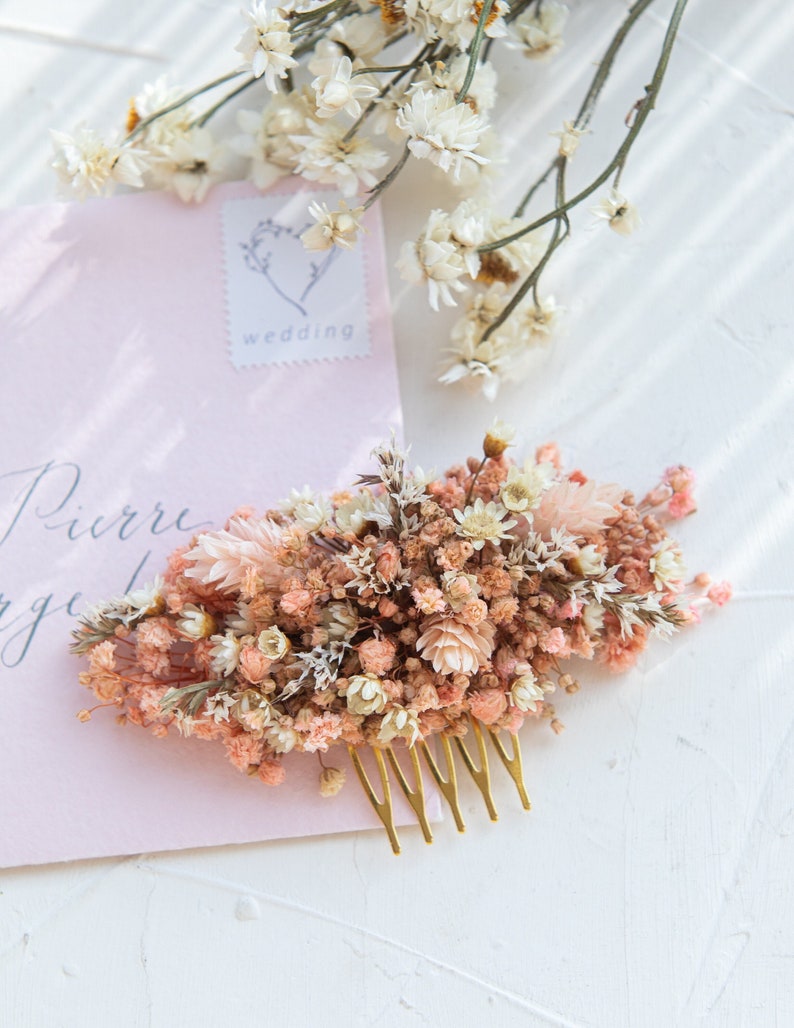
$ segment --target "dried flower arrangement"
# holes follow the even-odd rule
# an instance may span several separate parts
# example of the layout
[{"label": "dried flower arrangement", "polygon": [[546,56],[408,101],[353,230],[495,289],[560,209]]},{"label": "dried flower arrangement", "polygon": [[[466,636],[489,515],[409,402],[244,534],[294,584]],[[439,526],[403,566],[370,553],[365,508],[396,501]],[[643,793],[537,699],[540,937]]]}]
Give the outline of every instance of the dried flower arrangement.
[{"label": "dried flower arrangement", "polygon": [[[145,86],[131,102],[124,138],[108,141],[84,126],[71,135],[54,131],[54,168],[69,191],[81,197],[106,193],[116,184],[170,188],[184,201],[200,201],[223,174],[225,154],[230,148],[250,160],[249,177],[262,190],[287,173],[336,188],[342,196],[336,209],[312,203],[303,243],[312,250],[355,246],[363,213],[394,181],[412,157],[444,175],[453,197],[450,211],[432,210],[419,237],[404,244],[399,263],[404,279],[426,284],[432,308],[464,298],[467,309],[452,330],[452,347],[440,381],[466,381],[493,399],[502,380],[522,377],[529,352],[552,336],[559,311],[552,297],[540,294],[540,281],[549,260],[571,231],[571,213],[591,197],[602,197],[592,210],[619,234],[627,235],[639,224],[636,209],[619,191],[627,158],[657,100],[687,0],[674,0],[658,60],[640,100],[627,100],[629,114],[611,158],[594,178],[569,190],[570,166],[622,47],[654,0],[634,0],[599,59],[587,92],[560,129],[552,158],[520,185],[521,197],[501,199],[511,213],[493,210],[498,183],[492,172],[499,162],[497,70],[507,47],[522,51],[537,66],[560,50],[569,9],[559,0],[333,0],[320,4],[293,0],[272,8],[254,0],[237,48],[244,65],[189,92],[161,81]],[[240,135],[222,144],[206,127],[218,111],[250,89],[254,107],[237,111]],[[194,101],[229,82],[233,88],[202,111]],[[552,194],[542,207],[544,189]]]},{"label": "dried flower arrangement", "polygon": [[[272,786],[283,782],[282,755],[292,750],[320,754],[345,746],[362,785],[399,853],[391,803],[388,766],[407,797],[428,841],[432,839],[425,808],[420,756],[450,804],[458,829],[464,828],[456,786],[455,753],[462,757],[495,820],[485,740],[488,735],[528,809],[517,734],[525,720],[547,721],[556,733],[563,728],[548,697],[558,688],[573,694],[580,686],[560,664],[571,656],[597,660],[615,672],[630,668],[653,635],[666,636],[698,618],[702,604],[727,602],[731,588],[700,575],[688,582],[680,548],[668,537],[664,523],[694,512],[692,471],[680,466],[667,469],[660,483],[638,502],[619,485],[594,483],[579,471],[563,473],[556,446],[546,445],[521,465],[506,456],[513,431],[498,421],[486,434],[482,454],[432,480],[406,467],[406,456],[392,443],[374,450],[378,471],[361,478],[356,491],[324,496],[303,489],[260,518],[249,508],[238,510],[221,530],[202,533],[169,557],[168,570],[150,586],[86,611],[75,633],[74,651],[89,658],[79,680],[126,721],[166,736],[170,727],[197,738],[221,741],[234,766]],[[320,787],[325,796],[339,792],[346,773],[321,762]],[[358,755],[366,747],[373,749],[383,790],[379,799]],[[445,755],[445,772],[428,743],[435,736]],[[415,784],[410,786],[401,761],[412,763]]]}]

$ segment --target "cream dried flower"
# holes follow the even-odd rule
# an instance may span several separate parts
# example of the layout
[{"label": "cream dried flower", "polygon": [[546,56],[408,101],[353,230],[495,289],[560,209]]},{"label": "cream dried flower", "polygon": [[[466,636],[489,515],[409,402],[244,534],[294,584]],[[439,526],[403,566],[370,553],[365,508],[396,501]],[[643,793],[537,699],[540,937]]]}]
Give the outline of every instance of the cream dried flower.
[{"label": "cream dried flower", "polygon": [[487,429],[483,445],[483,449],[485,456],[492,459],[500,457],[513,442],[516,434],[515,428],[502,421],[497,416],[489,428]]},{"label": "cream dried flower", "polygon": [[466,507],[463,511],[455,509],[453,513],[459,523],[456,530],[458,535],[469,540],[476,551],[482,549],[487,541],[497,545],[501,540],[509,538],[509,530],[518,523],[514,520],[505,520],[508,510],[501,504],[493,502],[485,503],[481,498],[477,498],[474,504]]},{"label": "cream dried flower", "polygon": [[147,164],[147,154],[142,151],[103,141],[94,130],[79,125],[73,136],[51,129],[51,136],[55,152],[51,165],[57,173],[62,184],[81,200],[91,195],[98,196],[111,191],[115,184],[123,184],[138,188],[144,186],[142,174]]},{"label": "cream dried flower", "polygon": [[658,589],[678,591],[682,588],[687,572],[682,553],[676,544],[669,539],[664,541],[660,547],[649,560],[649,569],[654,578],[654,583]]},{"label": "cream dried flower", "polygon": [[640,218],[637,210],[623,195],[613,188],[599,204],[591,209],[592,213],[603,220],[607,220],[611,229],[622,236],[627,236],[634,232],[640,225]]},{"label": "cream dried flower", "polygon": [[238,666],[241,647],[241,640],[235,636],[233,632],[227,631],[223,636],[215,635],[210,638],[210,642],[214,644],[210,651],[212,658],[212,667],[214,672],[224,677],[230,677]]},{"label": "cream dried flower", "polygon": [[476,625],[470,625],[458,617],[438,615],[424,623],[423,632],[416,642],[417,652],[426,660],[431,662],[435,671],[442,674],[464,673],[471,674],[479,670],[490,658],[493,648],[495,628],[489,621],[482,621]]},{"label": "cream dried flower", "polygon": [[181,615],[176,623],[177,630],[187,638],[195,640],[211,637],[217,630],[217,624],[215,620],[209,613],[193,604],[186,604],[181,611]]},{"label": "cream dried flower", "polygon": [[282,723],[276,723],[271,725],[265,730],[264,739],[268,746],[277,753],[287,753],[291,751],[299,741],[298,733],[291,727]]},{"label": "cream dried flower", "polygon": [[[423,232],[415,242],[408,241],[403,244],[397,264],[402,278],[407,281],[417,283],[423,281],[427,283],[430,306],[435,310],[439,310],[439,301],[446,306],[455,306],[454,292],[464,292],[466,287],[458,280],[466,274],[472,279],[476,277],[479,266],[479,258],[473,246],[463,244],[455,237],[451,217],[439,210],[432,210]],[[464,227],[464,220],[459,217],[460,227]]]},{"label": "cream dried flower", "polygon": [[152,173],[158,184],[175,192],[183,203],[202,202],[210,188],[220,178],[225,159],[223,148],[217,143],[207,128],[193,128],[181,134],[174,134],[168,144],[160,146],[152,165]]},{"label": "cream dried flower", "polygon": [[275,94],[279,88],[277,80],[286,78],[289,70],[297,65],[297,61],[291,55],[294,50],[294,44],[291,40],[288,23],[284,20],[280,8],[270,15],[265,2],[253,2],[251,9],[243,14],[250,22],[235,48],[250,65],[253,75],[258,78],[264,75],[267,88]]},{"label": "cream dried flower", "polygon": [[320,793],[322,797],[327,798],[337,795],[344,786],[346,779],[346,772],[342,769],[334,767],[325,767],[319,776],[320,788]]},{"label": "cream dried flower", "polygon": [[361,113],[361,101],[368,101],[378,95],[379,89],[362,77],[353,78],[353,64],[348,56],[332,57],[323,63],[322,70],[310,84],[315,92],[316,112],[318,118],[331,118],[343,111],[353,118],[358,118]]},{"label": "cream dried flower", "polygon": [[559,155],[570,159],[573,155],[578,147],[580,138],[587,130],[577,128],[573,122],[569,121],[563,121],[563,130],[550,133],[560,139],[558,150]]},{"label": "cream dried flower", "polygon": [[257,639],[257,645],[260,651],[271,661],[279,661],[283,659],[290,650],[292,645],[288,637],[277,626],[273,626],[261,631]]},{"label": "cream dried flower", "polygon": [[342,200],[339,210],[330,211],[326,204],[314,201],[309,205],[308,213],[316,220],[316,224],[307,229],[300,237],[307,251],[321,251],[330,249],[335,246],[341,249],[352,249],[356,243],[365,209],[361,205],[350,210]]},{"label": "cream dried flower", "polygon": [[310,122],[307,126],[309,134],[291,136],[293,144],[300,149],[295,170],[309,180],[335,186],[346,198],[355,195],[362,185],[367,188],[373,187],[377,181],[372,172],[385,164],[388,158],[385,152],[377,148],[363,135],[357,134],[349,140],[345,139],[346,129],[333,122]]},{"label": "cream dried flower", "polygon": [[555,472],[554,466],[546,462],[537,465],[527,462],[523,471],[514,465],[509,469],[507,479],[500,491],[500,499],[505,508],[512,513],[520,513],[525,515],[539,505],[543,491],[551,485]]},{"label": "cream dried flower", "polygon": [[415,712],[399,705],[395,705],[387,711],[382,720],[378,736],[379,741],[387,745],[396,737],[404,738],[408,741],[409,745],[413,745],[419,737],[420,733],[418,718]]},{"label": "cream dried flower", "polygon": [[371,673],[352,676],[345,687],[339,689],[339,694],[346,698],[348,709],[354,714],[365,716],[382,713],[388,700],[388,696],[384,688],[382,680],[378,676]]},{"label": "cream dried flower", "polygon": [[517,18],[512,27],[524,48],[524,54],[533,59],[546,59],[558,53],[563,44],[563,30],[568,18],[568,7],[557,0],[545,0],[540,4],[536,5],[530,10],[526,11]]},{"label": "cream dried flower", "polygon": [[544,700],[544,691],[537,683],[534,673],[529,671],[518,678],[512,683],[510,693],[512,704],[522,711],[537,711],[537,704]]},{"label": "cream dried flower", "polygon": [[462,164],[469,160],[481,165],[488,163],[488,159],[476,153],[484,126],[481,118],[466,104],[457,102],[455,96],[451,91],[418,87],[412,94],[409,102],[397,112],[397,126],[404,131],[409,138],[408,148],[417,158],[429,160],[446,172],[453,168],[455,179],[459,177]]}]

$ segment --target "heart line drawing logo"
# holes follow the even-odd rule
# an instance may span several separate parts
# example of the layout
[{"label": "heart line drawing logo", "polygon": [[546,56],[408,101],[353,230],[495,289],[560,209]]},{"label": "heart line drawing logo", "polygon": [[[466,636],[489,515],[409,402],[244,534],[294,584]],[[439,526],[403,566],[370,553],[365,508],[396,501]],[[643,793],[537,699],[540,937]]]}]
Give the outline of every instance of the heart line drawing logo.
[{"label": "heart line drawing logo", "polygon": [[[320,260],[314,259],[304,248],[300,237],[309,227],[308,223],[298,229],[269,218],[259,221],[251,232],[247,242],[239,243],[245,265],[252,271],[262,275],[276,294],[293,307],[304,317],[308,315],[306,302],[312,291],[327,273],[340,252],[335,248]],[[274,259],[277,255],[277,249],[283,252],[284,244],[296,243],[305,259],[301,263],[304,274],[298,274],[298,281],[285,282],[279,279],[279,269]],[[296,254],[290,253],[290,262],[284,262],[294,268]]]}]

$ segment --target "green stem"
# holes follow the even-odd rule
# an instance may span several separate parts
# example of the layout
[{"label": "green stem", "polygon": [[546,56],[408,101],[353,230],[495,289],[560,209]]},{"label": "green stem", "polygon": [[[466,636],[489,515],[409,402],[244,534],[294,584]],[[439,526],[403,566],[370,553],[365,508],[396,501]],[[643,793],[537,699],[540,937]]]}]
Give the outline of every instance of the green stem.
[{"label": "green stem", "polygon": [[661,53],[652,80],[645,88],[645,95],[638,104],[636,117],[626,137],[613,158],[603,172],[586,187],[570,199],[547,214],[514,233],[477,248],[480,253],[490,252],[517,240],[561,216],[587,198],[608,180],[613,173],[622,167],[648,116],[653,109],[668,65],[670,56],[684,10],[689,0],[677,0],[666,33]]},{"label": "green stem", "polygon": [[[598,70],[593,78],[575,119],[573,123],[574,128],[584,130],[590,122],[595,107],[609,75],[617,55],[630,30],[654,0],[639,0],[630,9],[626,17],[613,38],[598,65]],[[555,157],[541,176],[533,183],[516,208],[513,217],[522,217],[527,206],[536,192],[545,182],[557,163],[557,157]]]},{"label": "green stem", "polygon": [[253,76],[251,76],[213,105],[191,124],[196,127],[203,127],[221,108],[235,97],[245,91],[254,83],[258,80]]},{"label": "green stem", "polygon": [[487,22],[495,0],[484,0],[475,31],[469,50],[469,60],[465,78],[460,90],[456,96],[456,102],[460,103],[465,99],[474,77],[480,50]]},{"label": "green stem", "polygon": [[373,187],[368,198],[364,204],[364,210],[368,210],[375,202],[381,193],[387,189],[397,177],[409,158],[410,152],[408,144],[406,142],[402,155],[386,176]]}]

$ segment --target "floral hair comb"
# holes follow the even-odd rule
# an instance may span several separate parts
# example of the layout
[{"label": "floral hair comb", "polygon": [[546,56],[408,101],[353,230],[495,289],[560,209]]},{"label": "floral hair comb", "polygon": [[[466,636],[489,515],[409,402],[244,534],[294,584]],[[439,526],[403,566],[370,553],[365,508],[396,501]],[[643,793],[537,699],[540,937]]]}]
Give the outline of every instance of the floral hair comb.
[{"label": "floral hair comb", "polygon": [[[393,783],[404,793],[428,842],[433,841],[425,804],[424,768],[429,771],[463,832],[456,776],[462,765],[478,786],[492,820],[498,818],[491,788],[487,739],[515,784],[524,809],[531,807],[523,781],[518,733],[525,720],[547,720],[556,733],[563,728],[548,697],[558,688],[573,694],[580,685],[561,665],[570,656],[597,660],[616,672],[630,668],[652,635],[667,636],[698,617],[698,608],[708,601],[721,605],[731,596],[727,583],[712,585],[704,574],[688,582],[680,548],[666,535],[665,522],[694,512],[692,471],[674,466],[638,504],[621,486],[597,484],[578,471],[562,473],[557,448],[548,444],[520,466],[506,456],[513,430],[497,422],[485,436],[483,454],[435,479],[407,469],[405,455],[392,443],[376,448],[377,473],[361,477],[357,490],[323,497],[305,488],[260,518],[247,508],[236,511],[223,529],[204,533],[170,556],[167,571],[151,585],[86,611],[75,633],[74,652],[89,658],[79,681],[93,690],[102,706],[117,707],[120,718],[165,736],[172,726],[185,735],[222,742],[234,766],[272,786],[285,780],[282,755],[293,750],[318,754],[322,795],[332,796],[344,785],[345,770],[324,764],[321,755],[345,746],[361,786],[387,831],[394,853],[399,851],[391,793]],[[372,749],[379,781],[373,784],[360,758],[364,748]]]}]

